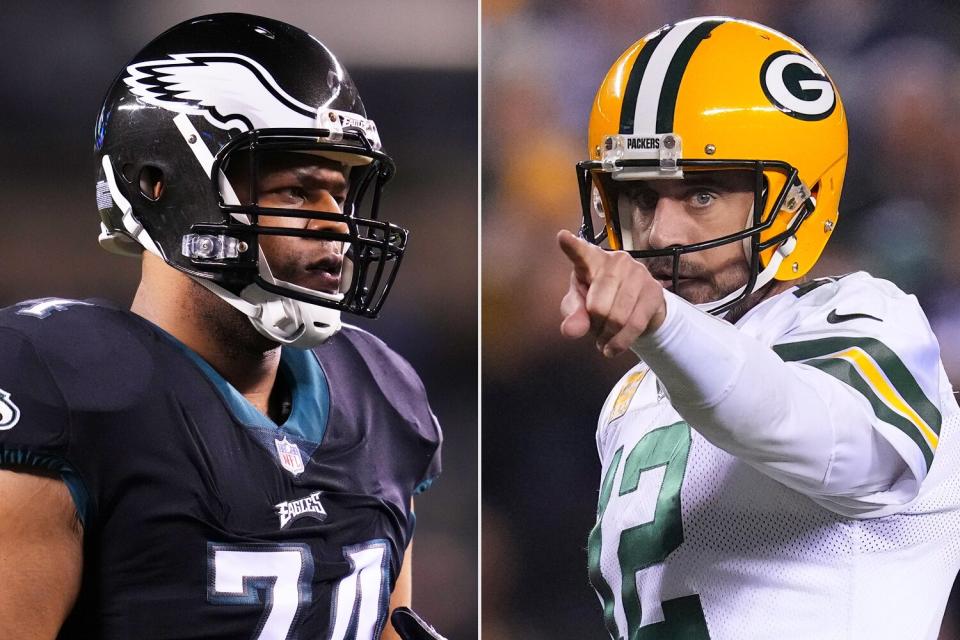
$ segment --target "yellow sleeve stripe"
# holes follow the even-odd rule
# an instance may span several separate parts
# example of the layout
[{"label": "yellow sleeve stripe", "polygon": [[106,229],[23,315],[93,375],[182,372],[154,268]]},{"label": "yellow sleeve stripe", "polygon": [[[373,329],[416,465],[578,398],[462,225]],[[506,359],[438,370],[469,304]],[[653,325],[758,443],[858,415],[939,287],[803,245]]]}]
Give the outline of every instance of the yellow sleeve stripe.
[{"label": "yellow sleeve stripe", "polygon": [[938,445],[942,416],[937,405],[929,399],[918,383],[912,371],[895,352],[875,338],[851,336],[833,336],[825,338],[774,345],[773,350],[787,362],[800,362],[819,369],[853,388],[867,399],[879,419],[899,429],[919,447],[928,468],[932,462],[934,451]]},{"label": "yellow sleeve stripe", "polygon": [[860,347],[853,347],[825,357],[832,357],[841,358],[852,363],[865,378],[877,394],[890,408],[906,418],[917,427],[932,449],[936,450],[939,440],[938,435],[933,430],[906,402],[890,382],[877,363]]}]

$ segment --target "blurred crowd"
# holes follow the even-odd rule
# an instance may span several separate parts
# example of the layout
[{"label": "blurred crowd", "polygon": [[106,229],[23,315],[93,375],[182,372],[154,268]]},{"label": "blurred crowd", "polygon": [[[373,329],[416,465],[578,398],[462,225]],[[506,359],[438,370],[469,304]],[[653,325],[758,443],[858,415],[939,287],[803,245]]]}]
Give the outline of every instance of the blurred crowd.
[{"label": "blurred crowd", "polygon": [[[600,477],[594,435],[597,414],[612,385],[632,364],[630,355],[606,362],[588,341],[567,344],[559,335],[559,302],[569,283],[569,269],[554,239],[560,228],[577,230],[580,212],[573,164],[586,158],[586,128],[593,96],[611,63],[634,41],[665,23],[699,15],[728,15],[755,20],[791,35],[818,57],[839,87],[850,121],[850,155],[838,229],[813,275],[834,275],[862,269],[891,280],[920,299],[940,340],[944,362],[955,385],[960,381],[960,257],[949,248],[960,234],[960,11],[953,2],[836,1],[692,0],[487,0],[482,4],[482,40],[483,508],[483,638],[488,639],[605,638],[598,601],[587,581],[585,543],[594,518]],[[941,639],[955,638],[960,598],[950,604]]]},{"label": "blurred crowd", "polygon": [[[380,319],[361,323],[412,362],[423,379],[434,410],[444,429],[443,474],[427,493],[417,499],[414,604],[419,612],[453,638],[476,638],[477,621],[477,171],[477,17],[475,0],[415,2],[401,8],[388,0],[365,0],[328,6],[305,3],[259,3],[252,0],[158,3],[145,0],[105,0],[95,3],[59,3],[55,10],[41,2],[6,6],[0,41],[2,78],[0,111],[5,133],[0,140],[0,186],[3,230],[0,234],[0,306],[35,297],[100,298],[127,307],[139,277],[138,262],[106,253],[97,246],[99,220],[95,204],[93,146],[94,122],[106,89],[130,57],[163,29],[189,17],[219,11],[246,11],[285,20],[308,30],[330,46],[350,72],[399,172],[385,190],[381,215],[411,230],[409,247],[395,287]],[[444,33],[426,39],[423,25],[438,16],[446,23]]]}]

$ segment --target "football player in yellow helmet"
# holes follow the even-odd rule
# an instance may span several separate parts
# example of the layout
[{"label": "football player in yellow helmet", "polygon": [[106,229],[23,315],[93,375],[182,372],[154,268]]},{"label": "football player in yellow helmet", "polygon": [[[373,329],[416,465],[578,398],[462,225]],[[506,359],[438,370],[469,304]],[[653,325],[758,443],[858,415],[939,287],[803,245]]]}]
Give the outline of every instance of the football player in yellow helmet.
[{"label": "football player in yellow helmet", "polygon": [[[578,165],[583,208],[583,235],[590,241],[626,251],[637,258],[669,257],[673,289],[681,276],[682,256],[742,240],[750,266],[748,281],[710,305],[712,311],[723,311],[773,280],[790,281],[804,276],[815,264],[836,225],[847,156],[847,125],[843,104],[833,82],[813,56],[792,39],[748,21],[712,18],[690,21],[649,34],[625,51],[606,75],[593,103],[588,136],[589,160]],[[720,170],[735,170],[749,175],[754,196],[746,225],[727,235],[685,245],[654,248],[644,245],[633,222],[638,218],[636,207],[629,206],[637,180],[652,181],[682,178]]]},{"label": "football player in yellow helmet", "polygon": [[866,273],[804,281],[835,228],[847,157],[847,122],[839,92],[821,64],[797,42],[774,30],[745,20],[706,16],[666,26],[640,39],[615,62],[598,90],[590,119],[587,160],[577,165],[583,209],[581,239],[563,230],[558,242],[573,267],[560,330],[570,338],[592,335],[607,357],[631,350],[641,359],[611,392],[599,419],[596,439],[603,468],[597,522],[587,542],[590,578],[602,603],[607,630],[614,639],[839,638],[934,639],[960,560],[960,449],[956,441],[960,412],[940,361],[938,344],[915,298]]}]

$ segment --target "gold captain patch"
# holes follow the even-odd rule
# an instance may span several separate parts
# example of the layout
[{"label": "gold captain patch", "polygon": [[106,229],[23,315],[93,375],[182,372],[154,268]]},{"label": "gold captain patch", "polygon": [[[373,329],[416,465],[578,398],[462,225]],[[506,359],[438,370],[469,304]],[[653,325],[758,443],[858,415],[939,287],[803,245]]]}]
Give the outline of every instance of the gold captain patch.
[{"label": "gold captain patch", "polygon": [[629,375],[624,382],[619,392],[612,409],[608,422],[609,423],[625,414],[636,391],[648,372],[648,367],[640,371],[636,372]]}]

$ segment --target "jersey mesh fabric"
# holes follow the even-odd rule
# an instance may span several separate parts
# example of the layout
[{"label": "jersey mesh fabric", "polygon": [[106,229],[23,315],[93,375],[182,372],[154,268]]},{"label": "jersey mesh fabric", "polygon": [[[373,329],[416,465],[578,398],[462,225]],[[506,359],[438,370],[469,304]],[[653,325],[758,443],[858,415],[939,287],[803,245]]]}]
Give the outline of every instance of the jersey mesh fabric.
[{"label": "jersey mesh fabric", "polygon": [[[939,386],[939,403],[943,416],[936,456],[916,498],[891,515],[866,520],[845,517],[784,486],[702,438],[693,425],[680,494],[683,541],[661,561],[639,571],[635,576],[645,638],[672,638],[671,631],[657,631],[668,602],[697,593],[711,640],[758,638],[838,640],[936,640],[946,600],[960,564],[960,443],[960,412],[942,368],[939,364],[925,376]],[[621,468],[630,452],[653,428],[683,421],[666,398],[658,397],[655,376],[650,371],[633,396],[624,415],[610,419],[621,384],[612,393],[601,418],[598,439],[604,479],[615,461]],[[622,470],[618,468],[604,516],[600,567],[612,592],[618,625],[624,625],[621,563],[618,559],[620,533],[639,523],[653,520],[652,508],[664,486],[651,469],[643,472],[637,491],[619,495]],[[788,292],[754,318],[766,317],[757,339],[772,345],[792,327],[803,326],[807,336],[817,333],[802,321],[814,307],[826,313],[840,301],[884,297],[891,287],[860,273],[847,283],[817,288],[818,299],[805,299]],[[887,318],[886,332],[894,327],[888,310],[874,300],[863,312]],[[850,331],[824,323],[823,332]],[[844,313],[861,310],[844,304]]]}]

